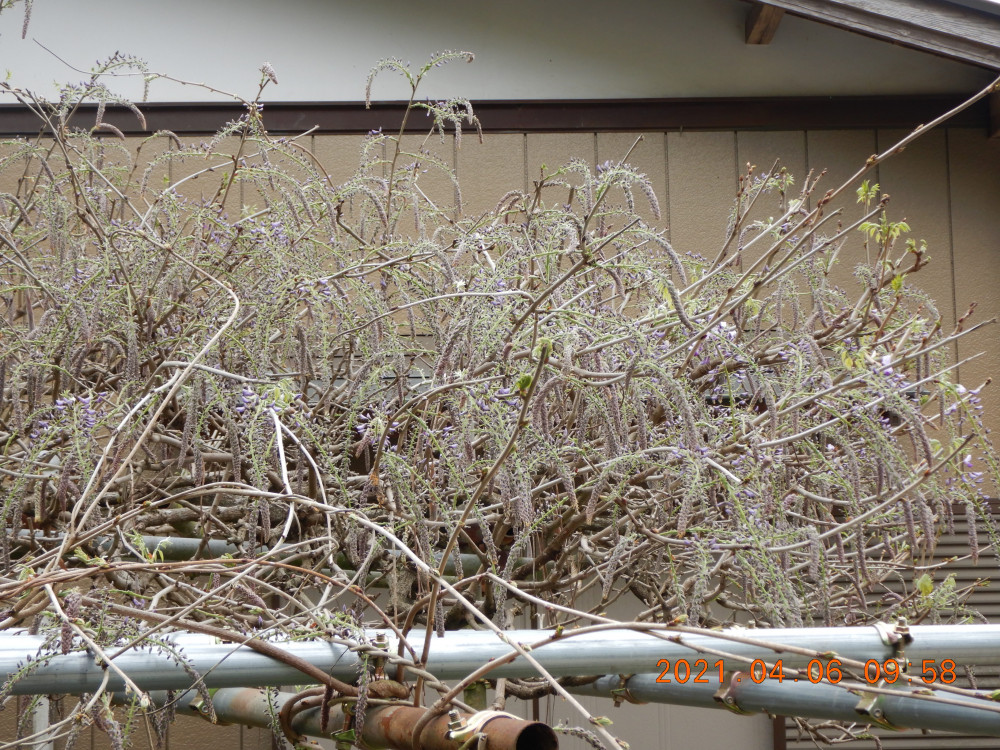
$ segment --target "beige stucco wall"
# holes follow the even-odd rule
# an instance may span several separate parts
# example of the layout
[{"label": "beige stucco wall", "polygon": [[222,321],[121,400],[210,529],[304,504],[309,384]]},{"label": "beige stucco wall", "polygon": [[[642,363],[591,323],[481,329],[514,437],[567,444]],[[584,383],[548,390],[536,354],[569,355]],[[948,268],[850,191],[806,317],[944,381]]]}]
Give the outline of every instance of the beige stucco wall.
[{"label": "beige stucco wall", "polygon": [[[271,735],[269,731],[257,728],[234,726],[213,726],[201,719],[189,716],[180,716],[168,727],[166,748],[170,750],[271,750]],[[15,699],[0,715],[0,743],[11,741],[16,737],[16,726],[20,706]],[[92,729],[84,732],[77,739],[75,750],[114,750],[107,734]],[[157,750],[152,728],[142,724],[137,726],[131,736],[131,749],[136,750]],[[60,738],[55,744],[55,750],[63,750],[66,738]],[[73,699],[65,698],[65,711],[72,707]],[[27,750],[34,746],[24,743],[23,748]]]},{"label": "beige stucco wall", "polygon": [[[890,196],[889,216],[909,222],[912,238],[927,240],[931,263],[911,280],[934,299],[948,331],[974,302],[977,309],[966,325],[990,320],[1000,314],[1000,139],[989,139],[984,131],[966,128],[936,129],[866,175]],[[714,255],[724,234],[739,175],[749,162],[765,170],[778,158],[802,184],[807,173],[826,171],[817,193],[839,186],[874,153],[884,151],[907,134],[903,131],[857,129],[771,132],[739,131],[646,133],[628,161],[651,178],[661,203],[662,220],[677,251]],[[623,157],[638,134],[624,133],[574,133],[570,134],[490,134],[481,145],[475,138],[466,136],[458,149],[450,138],[445,144],[432,143],[436,152],[456,169],[466,212],[473,215],[493,207],[508,190],[529,188],[544,164],[550,171],[576,157],[594,164]],[[960,369],[960,381],[973,388],[992,375],[1000,362],[1000,328],[992,324],[960,341],[957,352],[963,359],[981,351],[983,355]],[[334,173],[346,174],[356,153],[354,137],[318,136],[312,140],[315,152]],[[863,255],[860,233],[841,250],[838,273],[845,283],[851,283],[851,270]],[[852,188],[836,205],[844,208],[845,221],[860,216]],[[997,405],[987,423],[995,429],[1000,427],[1000,397],[992,397],[988,389],[985,395]],[[435,185],[443,200],[453,200],[450,185]],[[764,217],[769,213],[766,204],[755,209]]]},{"label": "beige stucco wall", "polygon": [[[939,129],[882,166],[872,176],[891,197],[892,215],[909,221],[915,237],[928,240],[933,266],[920,274],[922,287],[934,296],[948,326],[974,302],[978,303],[975,321],[988,320],[1000,313],[1000,140],[989,140],[983,132],[969,129]],[[827,170],[826,187],[835,187],[871,154],[893,144],[902,133],[877,130],[830,131],[646,133],[629,158],[631,163],[651,176],[659,196],[665,225],[677,250],[712,254],[722,237],[739,170],[748,162],[767,168],[778,157],[800,179],[809,171]],[[620,158],[635,140],[635,134],[575,134],[559,135],[504,134],[487,136],[483,145],[467,137],[459,150],[450,138],[434,148],[456,168],[468,212],[490,209],[506,191],[528,188],[543,163],[551,169],[576,156],[593,163]],[[771,722],[765,717],[741,718],[722,711],[662,706],[616,708],[584,700],[597,713],[606,713],[615,720],[615,730],[636,748],[736,747],[757,750],[771,747]],[[170,729],[168,750],[265,750],[271,744],[266,732],[237,727],[210,727],[199,719],[183,718]],[[958,344],[958,354],[964,357],[981,350],[986,354],[960,370],[961,381],[973,387],[992,375],[1000,362],[999,329],[994,325]],[[351,136],[313,136],[310,146],[335,178],[346,178],[356,165],[358,138]],[[542,718],[556,722],[573,714],[560,700],[542,701]],[[15,706],[0,713],[0,740],[14,738]],[[1000,428],[1000,399],[987,389],[988,425]],[[107,738],[96,735],[77,746],[83,750],[108,749]],[[453,200],[453,189],[442,181],[427,188],[443,200]],[[860,241],[845,247],[842,263],[849,268],[860,249]],[[136,747],[146,749],[145,731],[138,732]],[[856,210],[850,199],[843,203],[848,210]],[[567,741],[563,748],[584,747]]]},{"label": "beige stucco wall", "polygon": [[[1000,316],[1000,139],[991,139],[977,129],[936,129],[867,175],[890,196],[890,216],[908,221],[912,238],[927,240],[932,263],[912,280],[936,301],[948,330],[973,302],[978,306],[969,324]],[[905,135],[904,131],[854,130],[765,132],[747,131],[646,133],[628,161],[652,177],[672,244],[679,253],[694,252],[714,256],[723,237],[739,174],[748,162],[767,169],[777,158],[795,175],[800,186],[807,173],[827,170],[818,193],[840,185],[874,153],[887,149]],[[573,156],[598,162],[622,157],[634,140],[634,134],[488,135],[483,146],[467,138],[455,152],[455,164],[467,206],[473,211],[492,206],[506,190],[530,186],[542,162],[551,168]],[[994,325],[959,342],[958,353],[963,358],[982,351],[984,355],[960,369],[960,381],[974,388],[993,374],[1000,363],[1000,328]],[[862,253],[861,235],[846,245],[840,256],[841,276],[847,282]],[[986,391],[987,398],[996,405],[987,423],[995,429],[1000,427],[1000,398]],[[840,203],[848,217],[859,216],[852,190]]]}]

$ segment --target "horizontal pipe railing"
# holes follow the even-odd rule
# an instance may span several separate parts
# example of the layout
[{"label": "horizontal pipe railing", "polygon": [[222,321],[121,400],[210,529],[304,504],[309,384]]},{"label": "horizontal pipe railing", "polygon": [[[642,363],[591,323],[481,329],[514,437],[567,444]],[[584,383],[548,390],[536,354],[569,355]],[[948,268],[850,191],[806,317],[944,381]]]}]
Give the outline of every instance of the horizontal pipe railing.
[{"label": "horizontal pipe railing", "polygon": [[[221,539],[152,535],[142,535],[141,540],[148,553],[157,553],[164,561],[181,561],[192,560],[200,551],[203,558],[218,558],[227,555],[237,556],[241,554],[240,548],[236,545]],[[22,530],[17,537],[22,546],[31,543],[43,546],[56,546],[62,543],[62,535],[45,536]],[[482,559],[474,553],[461,553],[459,556],[465,575],[476,572],[482,564]],[[111,549],[115,539],[107,536],[96,538],[95,544],[99,553],[104,554]],[[279,545],[274,551],[286,550],[291,554],[310,554],[300,545]],[[457,574],[454,554],[445,563],[444,574],[449,577]],[[353,571],[354,565],[342,554],[337,556],[337,564],[347,571]],[[515,558],[514,567],[520,567],[531,564],[532,558]],[[386,550],[386,554],[397,558],[402,554],[397,550]],[[440,563],[440,557],[436,556],[436,564]]]},{"label": "horizontal pipe railing", "polygon": [[[862,662],[899,657],[921,670],[925,660],[938,664],[949,658],[959,665],[1000,666],[1000,625],[941,625],[910,627],[912,642],[892,641],[885,626],[720,631],[719,635],[659,631],[663,637],[626,628],[591,631],[575,637],[569,629],[553,642],[533,650],[531,655],[549,672],[557,676],[608,674],[641,674],[661,671],[660,662],[683,660],[692,666],[699,657],[726,672],[746,670],[751,659],[781,660],[785,668],[805,668],[817,654]],[[275,686],[307,682],[304,675],[293,667],[235,643],[225,643],[208,636],[185,634],[169,637],[188,665],[202,675],[208,687]],[[449,631],[443,639],[432,635],[426,668],[441,679],[458,679],[488,663],[511,655],[514,649],[490,631]],[[15,694],[80,693],[99,689],[106,672],[90,653],[78,651],[62,656],[54,643],[48,656],[11,687]],[[143,690],[187,689],[193,682],[189,674],[166,650],[154,645],[125,651],[114,662]],[[282,649],[341,679],[354,680],[360,664],[359,655],[343,644],[318,641],[272,641]],[[26,657],[41,653],[45,637],[19,632],[0,633],[0,671],[11,675],[23,667]],[[489,678],[536,676],[535,668],[520,656],[489,671]],[[552,631],[517,630],[504,633],[506,640],[529,645],[553,635]],[[118,676],[112,672],[107,687],[113,691],[125,688]],[[421,653],[424,638],[421,633],[409,640],[416,653]],[[396,639],[388,632],[387,652],[397,651]],[[365,637],[372,643],[378,631],[369,630]]]},{"label": "horizontal pipe railing", "polygon": [[[729,674],[721,684],[717,679],[704,683],[658,681],[659,675],[649,674],[635,675],[624,679],[618,675],[605,675],[592,683],[568,688],[571,692],[581,695],[608,697],[640,703],[661,703],[702,707],[727,708],[739,713],[759,713],[838,721],[872,723],[894,730],[923,729],[982,736],[1000,736],[1000,704],[988,699],[933,691],[928,685],[897,679],[901,684],[886,684],[879,686],[905,695],[880,694],[870,689],[870,685],[842,682],[838,684],[813,683],[806,679],[753,679],[748,671]],[[926,699],[932,697],[945,698],[948,702]]]}]

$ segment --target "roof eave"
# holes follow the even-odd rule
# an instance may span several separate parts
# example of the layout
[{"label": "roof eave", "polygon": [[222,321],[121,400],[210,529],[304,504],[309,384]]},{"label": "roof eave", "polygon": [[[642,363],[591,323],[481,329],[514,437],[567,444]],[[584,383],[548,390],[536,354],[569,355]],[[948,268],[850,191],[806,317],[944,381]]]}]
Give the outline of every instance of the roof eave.
[{"label": "roof eave", "polygon": [[763,4],[783,9],[791,14],[840,28],[992,70],[1000,72],[1000,16],[939,0],[762,0]]}]

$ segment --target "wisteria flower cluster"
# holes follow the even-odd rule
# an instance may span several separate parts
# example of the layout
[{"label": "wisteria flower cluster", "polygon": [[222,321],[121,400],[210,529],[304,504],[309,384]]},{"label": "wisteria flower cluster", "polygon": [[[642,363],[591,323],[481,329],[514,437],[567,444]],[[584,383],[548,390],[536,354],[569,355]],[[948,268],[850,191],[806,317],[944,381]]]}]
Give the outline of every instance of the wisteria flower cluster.
[{"label": "wisteria flower cluster", "polygon": [[[628,153],[595,168],[580,160],[544,174],[531,191],[507,193],[483,216],[431,202],[420,187],[427,172],[456,177],[417,140],[381,128],[366,136],[357,173],[338,185],[302,140],[272,137],[263,127],[257,100],[205,145],[157,132],[138,142],[101,136],[74,115],[78,103],[106,95],[98,73],[51,104],[0,83],[40,114],[44,138],[5,141],[0,170],[22,175],[15,193],[0,193],[0,292],[5,326],[0,341],[0,475],[3,525],[0,627],[70,628],[73,620],[48,600],[43,584],[73,569],[77,588],[61,589],[63,608],[93,607],[89,581],[101,590],[108,622],[93,625],[95,644],[122,640],[112,622],[184,622],[184,627],[311,637],[326,628],[331,610],[348,605],[362,619],[408,631],[508,625],[532,606],[552,628],[619,611],[624,620],[698,627],[865,623],[888,617],[965,617],[960,589],[939,597],[922,596],[914,563],[958,514],[994,539],[983,497],[998,465],[981,418],[980,391],[955,383],[952,342],[974,328],[968,320],[950,330],[916,285],[928,259],[867,184],[854,210],[831,208],[843,191],[806,181],[796,199],[786,172],[744,174],[731,216],[704,216],[706,231],[727,230],[715,258],[670,245],[663,228],[641,218],[659,211],[650,180],[630,165]],[[441,53],[419,70],[388,60],[376,72],[402,73],[413,89],[411,108],[429,113],[428,138],[479,126],[468,101],[420,102],[416,90],[427,71],[467,53]],[[203,540],[196,560],[168,563],[138,544],[154,534]],[[856,275],[838,286],[829,273],[843,239],[860,227],[867,237],[867,257],[836,259]],[[753,207],[765,195],[780,215],[763,221]],[[98,708],[92,721],[118,732],[110,713]],[[228,558],[212,559],[208,542],[228,544]],[[278,80],[265,63],[260,88]],[[83,647],[66,628],[65,648]],[[357,685],[336,690],[357,702]],[[889,580],[904,593],[883,598]]]}]

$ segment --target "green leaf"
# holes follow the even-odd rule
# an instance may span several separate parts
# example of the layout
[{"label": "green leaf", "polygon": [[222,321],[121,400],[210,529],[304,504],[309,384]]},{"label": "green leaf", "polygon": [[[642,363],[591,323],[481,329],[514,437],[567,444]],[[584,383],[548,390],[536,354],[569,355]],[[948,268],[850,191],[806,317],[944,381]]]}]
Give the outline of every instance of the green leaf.
[{"label": "green leaf", "polygon": [[928,596],[933,592],[934,588],[933,582],[931,578],[928,574],[925,573],[919,577],[915,583],[918,590],[923,596]]}]

